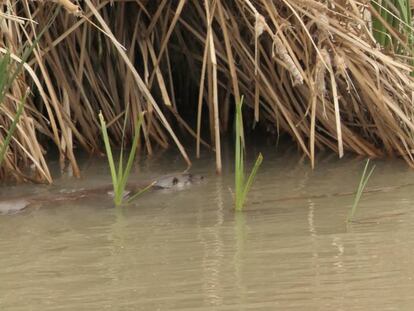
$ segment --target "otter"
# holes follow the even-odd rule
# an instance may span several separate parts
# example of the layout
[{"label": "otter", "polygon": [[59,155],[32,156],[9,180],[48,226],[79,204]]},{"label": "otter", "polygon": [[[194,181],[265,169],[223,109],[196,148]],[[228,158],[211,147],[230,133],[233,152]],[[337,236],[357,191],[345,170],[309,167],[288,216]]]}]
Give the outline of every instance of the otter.
[{"label": "otter", "polygon": [[153,187],[155,189],[182,189],[187,187],[193,184],[198,183],[204,180],[204,176],[199,175],[195,175],[188,173],[183,173],[181,174],[164,176],[155,181]]},{"label": "otter", "polygon": [[[36,195],[23,198],[17,198],[5,200],[0,200],[0,214],[12,214],[20,212],[30,206],[37,204],[42,204],[63,201],[75,201],[95,195],[104,195],[113,196],[113,189],[112,185],[89,189],[80,189],[67,192],[62,192],[54,194],[50,194],[42,196]],[[144,185],[154,190],[182,190],[194,184],[204,181],[204,176],[187,173],[181,173],[179,174],[175,174],[163,176],[157,179],[154,182]],[[125,195],[126,199],[127,198],[145,187],[141,185],[130,183],[126,186]]]}]

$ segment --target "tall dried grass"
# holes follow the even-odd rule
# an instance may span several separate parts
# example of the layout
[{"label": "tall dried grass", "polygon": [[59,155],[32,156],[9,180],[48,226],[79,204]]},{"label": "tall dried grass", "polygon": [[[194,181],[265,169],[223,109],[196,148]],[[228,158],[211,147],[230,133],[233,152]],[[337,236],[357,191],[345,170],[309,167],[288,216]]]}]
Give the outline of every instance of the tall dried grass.
[{"label": "tall dried grass", "polygon": [[[68,0],[34,2],[23,0],[0,5],[0,53],[11,52],[14,60],[19,63],[19,52],[24,42],[32,42],[41,29],[47,24],[55,10],[63,7],[25,66],[25,71],[13,85],[5,101],[0,107],[0,141],[16,112],[17,101],[30,85],[33,95],[28,100],[0,172],[1,176],[11,175],[17,178],[51,182],[52,178],[47,165],[45,142],[50,141],[58,148],[62,170],[68,166],[76,177],[80,174],[74,151],[79,147],[91,153],[100,149],[98,110],[102,112],[108,123],[110,136],[114,142],[121,141],[124,119],[128,117],[126,137],[132,137],[138,116],[144,111],[142,147],[151,155],[155,145],[167,148],[172,140],[190,166],[190,159],[181,141],[185,132],[194,139],[198,155],[202,144],[212,148],[216,155],[217,171],[221,171],[221,133],[226,132],[232,123],[235,100],[244,94],[251,113],[250,125],[260,122],[270,129],[269,135],[289,134],[314,166],[315,150],[327,148],[337,152],[341,158],[346,150],[370,156],[399,155],[414,167],[413,80],[410,76],[412,59],[411,54],[398,55],[377,45],[371,31],[370,18],[374,9],[371,4],[350,0],[325,3],[312,0],[224,0],[100,1],[85,0],[80,7]],[[29,175],[23,168],[32,164],[37,174]],[[409,39],[399,36],[400,44],[407,46]]]}]

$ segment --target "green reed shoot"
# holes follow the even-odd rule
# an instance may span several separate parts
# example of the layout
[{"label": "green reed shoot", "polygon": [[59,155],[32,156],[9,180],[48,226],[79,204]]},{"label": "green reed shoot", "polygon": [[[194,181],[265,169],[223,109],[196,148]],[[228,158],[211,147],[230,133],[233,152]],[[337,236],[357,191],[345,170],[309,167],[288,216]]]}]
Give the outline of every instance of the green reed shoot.
[{"label": "green reed shoot", "polygon": [[[101,126],[101,130],[104,142],[110,170],[114,192],[114,202],[117,207],[124,203],[126,185],[130,174],[135,157],[142,123],[142,116],[140,116],[136,124],[133,138],[133,142],[129,153],[127,162],[125,168],[124,166],[123,145],[121,148],[121,152],[117,166],[115,163],[107,131],[106,123],[103,116],[100,111],[99,116]],[[129,202],[134,199],[141,194],[151,188],[152,184],[137,193],[132,196],[127,202]]]},{"label": "green reed shoot", "polygon": [[359,183],[352,207],[350,212],[348,215],[347,220],[348,222],[352,221],[352,220],[354,216],[361,197],[369,179],[371,176],[375,168],[375,164],[370,170],[367,174],[370,160],[368,159],[365,166]]},{"label": "green reed shoot", "polygon": [[236,106],[236,120],[235,125],[236,129],[235,150],[235,207],[236,211],[240,211],[243,209],[246,197],[253,183],[256,176],[258,170],[263,160],[262,154],[260,153],[246,182],[245,182],[244,159],[245,148],[244,144],[243,135],[244,137],[243,130],[242,108],[244,96],[242,96],[239,103]]},{"label": "green reed shoot", "polygon": [[[372,20],[373,36],[382,47],[393,47],[394,52],[402,53],[405,49],[402,46],[408,46],[408,51],[404,51],[412,56],[414,37],[413,39],[412,17],[410,4],[410,0],[391,0],[389,1],[371,0],[372,6],[381,17],[377,17],[373,13]],[[397,37],[388,29],[393,29],[397,34],[401,34],[402,36]]]}]

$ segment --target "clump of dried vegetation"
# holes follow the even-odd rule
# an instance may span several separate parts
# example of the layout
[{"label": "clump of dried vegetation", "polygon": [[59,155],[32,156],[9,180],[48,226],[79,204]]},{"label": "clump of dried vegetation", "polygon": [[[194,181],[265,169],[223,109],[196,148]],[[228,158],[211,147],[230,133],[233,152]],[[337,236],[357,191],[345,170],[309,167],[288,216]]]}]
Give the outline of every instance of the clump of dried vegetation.
[{"label": "clump of dried vegetation", "polygon": [[[246,125],[265,124],[270,130],[269,135],[289,134],[314,165],[315,150],[328,148],[342,156],[346,150],[370,156],[399,155],[414,167],[413,80],[410,75],[412,71],[411,38],[401,30],[410,26],[384,27],[389,38],[387,46],[379,47],[371,28],[373,15],[376,24],[381,18],[374,7],[378,2],[293,0],[234,0],[92,1],[35,1],[4,1],[0,6],[0,53],[5,56],[9,51],[13,60],[18,64],[23,45],[32,43],[43,28],[48,27],[0,106],[0,142],[4,138],[28,86],[31,90],[0,170],[1,177],[10,176],[15,178],[51,182],[52,178],[45,158],[47,146],[54,145],[58,151],[62,169],[68,165],[76,177],[80,174],[75,154],[75,148],[93,152],[101,149],[99,110],[108,122],[109,135],[114,142],[120,142],[122,137],[132,137],[139,115],[146,111],[142,126],[143,136],[141,147],[151,154],[156,146],[167,147],[173,142],[188,164],[190,159],[181,141],[185,133],[194,139],[198,155],[201,145],[210,146],[216,156],[217,170],[221,171],[221,134],[231,129],[237,100],[244,94],[248,104]],[[31,165],[37,174],[29,176],[24,168]],[[399,10],[390,11],[398,19]]]}]

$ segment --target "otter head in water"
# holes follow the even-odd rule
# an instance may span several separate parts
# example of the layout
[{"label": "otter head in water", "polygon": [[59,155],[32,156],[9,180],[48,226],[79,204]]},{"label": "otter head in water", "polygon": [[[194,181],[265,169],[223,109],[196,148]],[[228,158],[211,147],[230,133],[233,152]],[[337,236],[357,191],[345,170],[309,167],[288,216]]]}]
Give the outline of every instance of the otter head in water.
[{"label": "otter head in water", "polygon": [[189,186],[193,184],[198,183],[204,180],[204,177],[200,175],[195,175],[187,173],[182,174],[172,175],[171,175],[159,178],[155,183],[153,187],[156,189],[181,189]]}]

